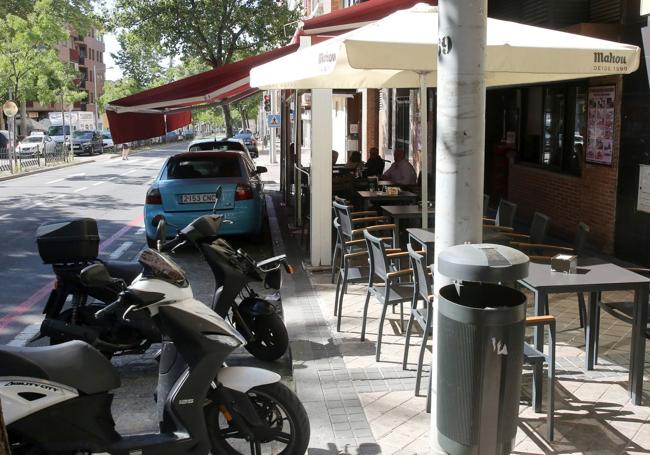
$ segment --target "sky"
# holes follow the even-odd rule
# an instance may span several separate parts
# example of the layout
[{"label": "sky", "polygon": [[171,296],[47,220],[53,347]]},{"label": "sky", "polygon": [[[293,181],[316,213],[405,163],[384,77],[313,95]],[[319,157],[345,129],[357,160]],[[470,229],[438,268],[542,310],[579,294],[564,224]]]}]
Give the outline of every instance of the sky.
[{"label": "sky", "polygon": [[[122,77],[122,70],[117,66],[110,54],[119,51],[120,47],[115,35],[108,33],[104,35],[105,50],[104,57],[104,61],[106,65],[106,80],[116,81]],[[105,0],[104,5],[109,8],[113,8],[115,0]]]}]

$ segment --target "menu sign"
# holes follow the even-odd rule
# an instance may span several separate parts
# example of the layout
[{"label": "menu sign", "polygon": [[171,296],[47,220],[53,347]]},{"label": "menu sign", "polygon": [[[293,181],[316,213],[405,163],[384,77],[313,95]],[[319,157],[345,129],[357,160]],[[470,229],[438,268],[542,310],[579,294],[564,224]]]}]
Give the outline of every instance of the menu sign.
[{"label": "menu sign", "polygon": [[598,87],[590,87],[588,94],[588,140],[585,158],[587,162],[602,164],[611,165],[612,161],[614,138],[615,93],[615,86],[602,86]]},{"label": "menu sign", "polygon": [[645,212],[650,214],[650,165],[639,165],[639,184],[637,200],[637,210]]}]

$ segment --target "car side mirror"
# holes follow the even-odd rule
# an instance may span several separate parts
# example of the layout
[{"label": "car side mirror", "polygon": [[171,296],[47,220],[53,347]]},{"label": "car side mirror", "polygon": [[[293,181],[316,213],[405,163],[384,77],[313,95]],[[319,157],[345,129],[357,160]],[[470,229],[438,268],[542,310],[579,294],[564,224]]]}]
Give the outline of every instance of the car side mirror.
[{"label": "car side mirror", "polygon": [[256,173],[259,174],[265,173],[269,171],[268,170],[265,166],[257,166],[256,169]]}]

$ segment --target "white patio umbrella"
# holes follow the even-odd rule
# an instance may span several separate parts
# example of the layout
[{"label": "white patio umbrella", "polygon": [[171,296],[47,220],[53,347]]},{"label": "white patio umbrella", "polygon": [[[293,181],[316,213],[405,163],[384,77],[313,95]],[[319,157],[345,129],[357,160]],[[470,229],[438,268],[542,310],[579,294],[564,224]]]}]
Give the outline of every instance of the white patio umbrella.
[{"label": "white patio umbrella", "polygon": [[[426,87],[435,87],[437,79],[438,25],[437,8],[424,4],[419,4],[410,9],[396,12],[374,23],[299,51],[252,69],[250,85],[264,89],[371,88],[421,88],[420,99],[426,104]],[[486,59],[486,83],[488,87],[509,86],[619,74],[629,74],[639,67],[640,49],[635,46],[494,19],[488,19]],[[421,110],[422,149],[425,154],[427,149],[426,127],[427,123],[427,108]],[[422,163],[422,182],[423,208],[427,203],[427,158]],[[427,211],[423,209],[422,225],[427,226]]]}]

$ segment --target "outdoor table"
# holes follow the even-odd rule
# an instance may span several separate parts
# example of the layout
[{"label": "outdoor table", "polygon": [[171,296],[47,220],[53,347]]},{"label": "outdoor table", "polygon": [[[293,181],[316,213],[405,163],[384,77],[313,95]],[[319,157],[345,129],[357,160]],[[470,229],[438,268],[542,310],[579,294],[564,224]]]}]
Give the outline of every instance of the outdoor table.
[{"label": "outdoor table", "polygon": [[[595,330],[597,322],[595,318],[599,294],[604,291],[634,290],[634,318],[630,354],[629,383],[629,393],[634,405],[641,405],[645,356],[645,333],[648,316],[648,287],[650,279],[627,270],[617,265],[593,258],[585,258],[578,261],[578,271],[573,274],[551,271],[550,264],[531,262],[528,277],[519,281],[521,285],[531,290],[534,295],[534,310],[536,315],[544,315],[548,308],[548,295],[554,293],[589,292],[586,343],[586,368],[591,371],[596,361],[596,335]],[[543,343],[543,327],[535,328],[534,337],[535,347],[541,351]]]},{"label": "outdoor table", "polygon": [[357,193],[362,200],[363,210],[368,210],[371,204],[394,203],[412,203],[417,199],[417,195],[411,192],[401,190],[398,195],[390,195],[385,192],[373,191],[357,191]]},{"label": "outdoor table", "polygon": [[[414,250],[419,250],[421,247],[425,252],[425,256],[427,265],[434,264],[435,233],[433,229],[411,228],[406,229],[409,235],[409,243],[411,243]],[[417,248],[413,243],[419,244],[420,248]]]},{"label": "outdoor table", "polygon": [[[420,220],[422,215],[422,208],[418,205],[389,205],[385,206],[381,206],[382,211],[391,217],[395,225],[394,241],[394,245],[397,249],[399,246],[400,222],[404,219],[413,219]],[[428,215],[430,216],[434,214],[433,208],[428,208]]]}]

